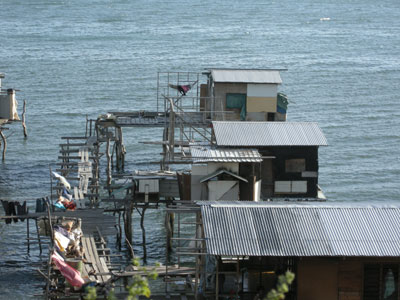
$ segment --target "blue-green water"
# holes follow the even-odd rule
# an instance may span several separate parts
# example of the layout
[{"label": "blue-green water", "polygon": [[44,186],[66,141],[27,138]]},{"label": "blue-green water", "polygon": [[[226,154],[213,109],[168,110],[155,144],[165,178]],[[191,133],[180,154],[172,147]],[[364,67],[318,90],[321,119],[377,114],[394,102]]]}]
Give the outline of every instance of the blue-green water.
[{"label": "blue-green water", "polygon": [[[318,121],[331,146],[320,149],[320,184],[330,201],[399,201],[400,176],[400,34],[400,4],[399,0],[313,1],[208,1],[110,0],[67,1],[49,0],[0,0],[0,72],[7,74],[2,86],[20,89],[16,99],[28,101],[27,122],[30,137],[25,141],[19,124],[10,125],[6,163],[0,164],[0,198],[12,200],[31,200],[49,193],[49,164],[57,161],[59,137],[84,133],[85,115],[94,118],[109,110],[152,109],[156,101],[157,71],[200,71],[207,67],[254,68],[288,68],[282,75],[284,84],[281,88],[291,99],[288,117],[290,121]],[[28,263],[38,261],[36,254],[28,257],[24,246],[25,222],[9,226],[0,223],[0,298],[22,299],[41,291],[34,286],[43,282]],[[125,131],[129,167],[133,169],[135,159],[157,158],[158,150],[136,142],[158,134],[157,130],[133,130]],[[149,242],[160,240],[160,230],[148,230]],[[151,212],[158,221],[162,223],[162,212]],[[157,250],[161,246],[154,242],[151,247]]]}]

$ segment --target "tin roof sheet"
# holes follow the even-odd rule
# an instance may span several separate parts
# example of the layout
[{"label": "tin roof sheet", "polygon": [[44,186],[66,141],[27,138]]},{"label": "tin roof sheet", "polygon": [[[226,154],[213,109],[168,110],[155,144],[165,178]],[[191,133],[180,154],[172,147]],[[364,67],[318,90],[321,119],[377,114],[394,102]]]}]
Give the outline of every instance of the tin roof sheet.
[{"label": "tin roof sheet", "polygon": [[255,149],[226,149],[222,148],[212,149],[211,147],[201,146],[190,146],[190,150],[192,158],[194,163],[213,162],[262,162],[261,154]]},{"label": "tin roof sheet", "polygon": [[214,82],[244,83],[250,83],[273,84],[281,84],[282,80],[280,76],[280,72],[277,70],[251,70],[229,69],[211,69],[211,75]]},{"label": "tin roof sheet", "polygon": [[217,204],[203,202],[201,209],[204,225],[207,253],[215,255],[284,256],[355,256],[388,257],[400,256],[400,225],[398,221],[400,217],[400,207],[351,207],[308,205],[269,205],[264,203],[255,205],[236,205],[231,203]]},{"label": "tin roof sheet", "polygon": [[255,122],[233,121],[212,121],[213,128],[218,146],[327,146],[327,141],[322,131],[316,122]]}]

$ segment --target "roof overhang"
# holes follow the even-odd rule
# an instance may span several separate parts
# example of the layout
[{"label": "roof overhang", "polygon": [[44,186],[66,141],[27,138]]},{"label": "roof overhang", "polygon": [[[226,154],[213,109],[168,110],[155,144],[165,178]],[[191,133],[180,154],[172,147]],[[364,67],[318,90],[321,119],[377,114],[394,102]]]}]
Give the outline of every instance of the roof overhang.
[{"label": "roof overhang", "polygon": [[220,169],[215,172],[204,177],[199,181],[202,183],[208,181],[222,174],[226,174],[235,178],[239,180],[247,183],[248,182],[247,179],[244,178],[234,173],[224,169]]}]

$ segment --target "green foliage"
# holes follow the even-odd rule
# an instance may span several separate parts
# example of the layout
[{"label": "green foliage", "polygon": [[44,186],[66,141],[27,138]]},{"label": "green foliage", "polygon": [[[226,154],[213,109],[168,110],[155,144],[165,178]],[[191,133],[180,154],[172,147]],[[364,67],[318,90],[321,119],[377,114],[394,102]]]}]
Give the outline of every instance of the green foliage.
[{"label": "green foliage", "polygon": [[[159,276],[154,267],[150,272],[144,267],[140,267],[140,261],[137,257],[132,260],[132,265],[139,271],[143,272],[145,275],[134,275],[132,278],[132,283],[127,286],[128,294],[127,300],[137,300],[139,296],[144,296],[148,298],[150,297],[151,293],[149,285],[149,279],[154,280]],[[96,288],[94,287],[88,287],[86,296],[83,298],[86,300],[93,300],[97,299]],[[116,298],[113,289],[107,296],[107,300],[116,300]],[[156,263],[156,267],[160,265],[159,263]]]},{"label": "green foliage", "polygon": [[112,289],[107,296],[107,300],[117,300],[117,299],[114,293],[114,289]]},{"label": "green foliage", "polygon": [[86,300],[93,300],[97,299],[97,297],[96,288],[94,287],[87,287],[86,289],[87,293],[84,298]]},{"label": "green foliage", "polygon": [[293,281],[295,277],[295,274],[289,271],[287,271],[284,275],[280,275],[278,278],[277,288],[273,289],[269,292],[264,300],[280,300],[285,299],[285,295],[289,290],[289,286]]},{"label": "green foliage", "polygon": [[140,271],[144,272],[145,276],[137,275],[133,276],[133,282],[127,287],[129,294],[127,298],[127,300],[137,300],[139,295],[140,296],[144,296],[148,298],[150,297],[151,293],[148,280],[151,279],[151,280],[155,280],[158,276],[157,271],[156,273],[155,268],[149,272],[144,267],[140,267],[140,262],[138,258],[134,258],[132,261],[133,266],[137,267],[139,271]]}]

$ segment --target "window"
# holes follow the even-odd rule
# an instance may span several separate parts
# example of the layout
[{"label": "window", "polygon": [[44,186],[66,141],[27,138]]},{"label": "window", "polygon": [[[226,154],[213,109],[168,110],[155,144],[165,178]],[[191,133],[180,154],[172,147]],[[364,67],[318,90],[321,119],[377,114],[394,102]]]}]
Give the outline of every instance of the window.
[{"label": "window", "polygon": [[364,267],[364,281],[363,300],[387,300],[398,299],[398,286],[399,264],[366,264]]},{"label": "window", "polygon": [[304,159],[289,159],[285,161],[285,167],[286,173],[298,173],[302,172],[306,170],[306,160]]},{"label": "window", "polygon": [[226,107],[229,108],[233,108],[242,109],[243,105],[247,104],[246,103],[246,94],[233,94],[229,93],[227,94],[226,95]]},{"label": "window", "polygon": [[245,120],[246,116],[246,94],[235,94],[227,93],[226,96],[226,108],[229,109],[240,109],[241,111],[240,116],[241,120]]}]

